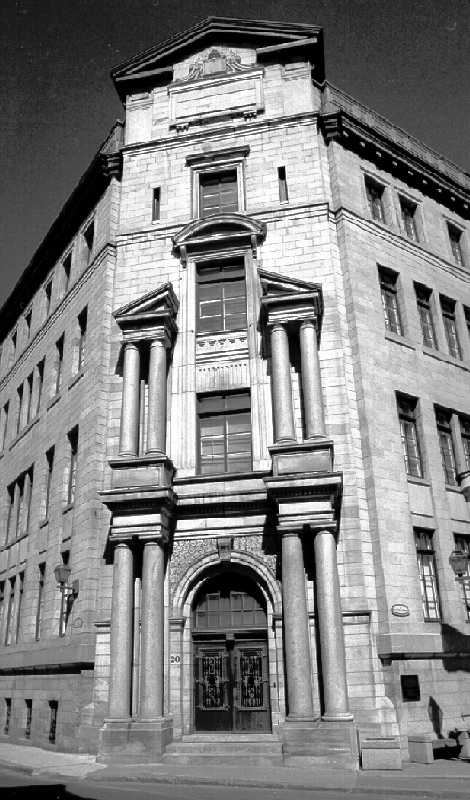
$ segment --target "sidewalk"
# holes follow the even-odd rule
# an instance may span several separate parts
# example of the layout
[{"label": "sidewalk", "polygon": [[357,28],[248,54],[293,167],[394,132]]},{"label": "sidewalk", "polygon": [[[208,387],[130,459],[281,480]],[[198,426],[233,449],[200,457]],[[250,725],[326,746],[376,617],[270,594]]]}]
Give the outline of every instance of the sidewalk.
[{"label": "sidewalk", "polygon": [[470,795],[470,763],[457,760],[439,760],[430,765],[413,764],[405,763],[403,771],[372,771],[353,773],[338,770],[315,768],[310,770],[281,767],[244,767],[242,775],[239,768],[231,766],[198,767],[167,764],[117,765],[105,765],[96,763],[95,755],[83,754],[61,753],[29,746],[0,743],[0,765],[16,768],[29,774],[60,777],[67,782],[73,779],[111,783],[133,782],[198,785],[219,785],[244,787],[337,790],[352,793],[360,791],[375,797],[391,797],[395,794],[426,794],[427,798],[468,799]]}]

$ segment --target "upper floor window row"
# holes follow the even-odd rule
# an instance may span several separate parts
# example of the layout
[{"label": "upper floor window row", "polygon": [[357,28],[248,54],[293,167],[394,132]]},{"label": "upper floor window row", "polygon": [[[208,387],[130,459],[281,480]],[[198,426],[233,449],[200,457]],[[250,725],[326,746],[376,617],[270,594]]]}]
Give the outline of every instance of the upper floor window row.
[{"label": "upper floor window row", "polygon": [[[422,242],[424,238],[422,211],[420,204],[416,201],[398,192],[394,195],[384,183],[369,175],[365,175],[364,180],[365,192],[369,215],[373,220],[386,225],[397,225],[404,236],[414,242]],[[464,229],[453,223],[447,221],[445,225],[447,248],[447,257],[457,265],[463,267],[468,266],[470,261]]]}]

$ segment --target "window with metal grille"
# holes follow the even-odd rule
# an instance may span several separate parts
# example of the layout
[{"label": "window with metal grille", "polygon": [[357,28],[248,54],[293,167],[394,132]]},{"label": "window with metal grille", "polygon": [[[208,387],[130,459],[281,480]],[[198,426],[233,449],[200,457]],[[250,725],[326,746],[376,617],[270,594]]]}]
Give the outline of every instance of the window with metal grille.
[{"label": "window with metal grille", "polygon": [[385,326],[387,330],[399,335],[403,333],[398,304],[397,285],[398,277],[397,273],[379,266],[379,277],[382,303],[384,315]]},{"label": "window with metal grille", "polygon": [[58,712],[58,701],[52,699],[49,703],[50,714],[49,729],[49,742],[55,743],[56,739],[57,718]]},{"label": "window with metal grille", "polygon": [[197,329],[199,333],[208,332],[238,330],[244,330],[246,326],[246,297],[245,274],[243,263],[239,259],[221,264],[199,265],[197,271],[197,292],[198,314]]},{"label": "window with metal grille", "polygon": [[371,178],[367,177],[365,179],[365,185],[366,193],[370,214],[373,219],[380,222],[385,223],[386,220],[383,200],[384,192],[384,186]]},{"label": "window with metal grille", "polygon": [[238,211],[238,192],[237,169],[214,173],[212,172],[201,174],[199,180],[199,207],[200,217],[205,217],[211,215]]},{"label": "window with metal grille", "polygon": [[433,532],[421,529],[415,529],[414,533],[422,600],[423,614],[425,621],[436,621],[440,619],[440,606],[436,566],[435,555],[433,545]]},{"label": "window with metal grille", "polygon": [[402,225],[403,229],[407,237],[413,241],[418,242],[419,240],[416,213],[417,215],[417,204],[401,196],[399,197]]},{"label": "window with metal grille", "polygon": [[436,349],[437,345],[433,320],[431,304],[432,291],[426,287],[419,284],[415,284],[418,311],[420,319],[424,345],[431,348]]},{"label": "window with metal grille", "polygon": [[418,435],[416,410],[417,408],[417,399],[401,395],[397,395],[397,404],[403,455],[407,474],[414,477],[423,477],[423,468]]},{"label": "window with metal grille", "polygon": [[436,408],[436,419],[441,455],[446,484],[453,485],[457,484],[454,446],[452,437],[451,420],[451,413],[445,410]]},{"label": "window with metal grille", "polygon": [[[465,580],[460,584],[462,593],[462,598],[465,608],[467,620],[470,620],[470,561],[468,561],[466,571],[464,575]],[[454,534],[455,548],[457,551],[465,553],[470,557],[470,536],[467,536],[458,534]]]},{"label": "window with metal grille", "polygon": [[440,299],[444,328],[449,354],[457,359],[461,359],[462,357],[460,345],[457,332],[455,310],[455,301],[447,297],[441,296]]},{"label": "window with metal grille", "polygon": [[464,261],[461,240],[462,242],[462,230],[448,222],[448,232],[449,240],[453,257],[456,264],[460,266],[464,266]]},{"label": "window with metal grille", "polygon": [[246,392],[234,394],[202,396],[198,398],[199,456],[199,473],[203,475],[246,472],[252,470],[251,425],[251,412],[250,395]]}]

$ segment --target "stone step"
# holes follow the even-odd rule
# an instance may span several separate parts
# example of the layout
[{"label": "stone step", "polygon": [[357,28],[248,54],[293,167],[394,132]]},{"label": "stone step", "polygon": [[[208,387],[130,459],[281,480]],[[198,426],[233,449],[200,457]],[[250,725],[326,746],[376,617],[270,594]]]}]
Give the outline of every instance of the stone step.
[{"label": "stone step", "polygon": [[166,749],[163,759],[164,763],[175,763],[185,765],[193,764],[200,765],[215,763],[230,765],[241,765],[246,764],[262,766],[271,765],[282,765],[282,744],[270,734],[265,740],[263,735],[244,735],[236,736],[228,734],[223,740],[219,735],[210,734],[204,735],[194,734],[185,737],[180,741],[171,743]]},{"label": "stone step", "polygon": [[184,734],[181,741],[188,742],[213,742],[217,743],[224,742],[238,744],[244,742],[268,742],[278,744],[279,740],[273,733],[255,733],[209,732],[205,733],[199,732],[198,733]]}]

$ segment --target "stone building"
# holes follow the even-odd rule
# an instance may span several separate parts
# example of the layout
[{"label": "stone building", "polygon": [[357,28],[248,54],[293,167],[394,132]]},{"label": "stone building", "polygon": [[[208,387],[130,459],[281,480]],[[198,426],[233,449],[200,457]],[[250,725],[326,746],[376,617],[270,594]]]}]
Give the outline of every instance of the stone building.
[{"label": "stone building", "polygon": [[437,737],[469,725],[470,597],[456,582],[447,560],[453,549],[470,549],[470,322],[469,177],[452,163],[325,81],[321,29],[308,25],[210,18],[118,66],[112,76],[125,108],[125,123],[115,125],[1,310],[0,435],[1,548],[0,553],[0,736],[52,747],[97,751],[104,760],[203,759],[202,741],[217,759],[229,754],[297,763],[357,765],[357,744],[380,764],[407,758],[408,735],[427,733]]}]

